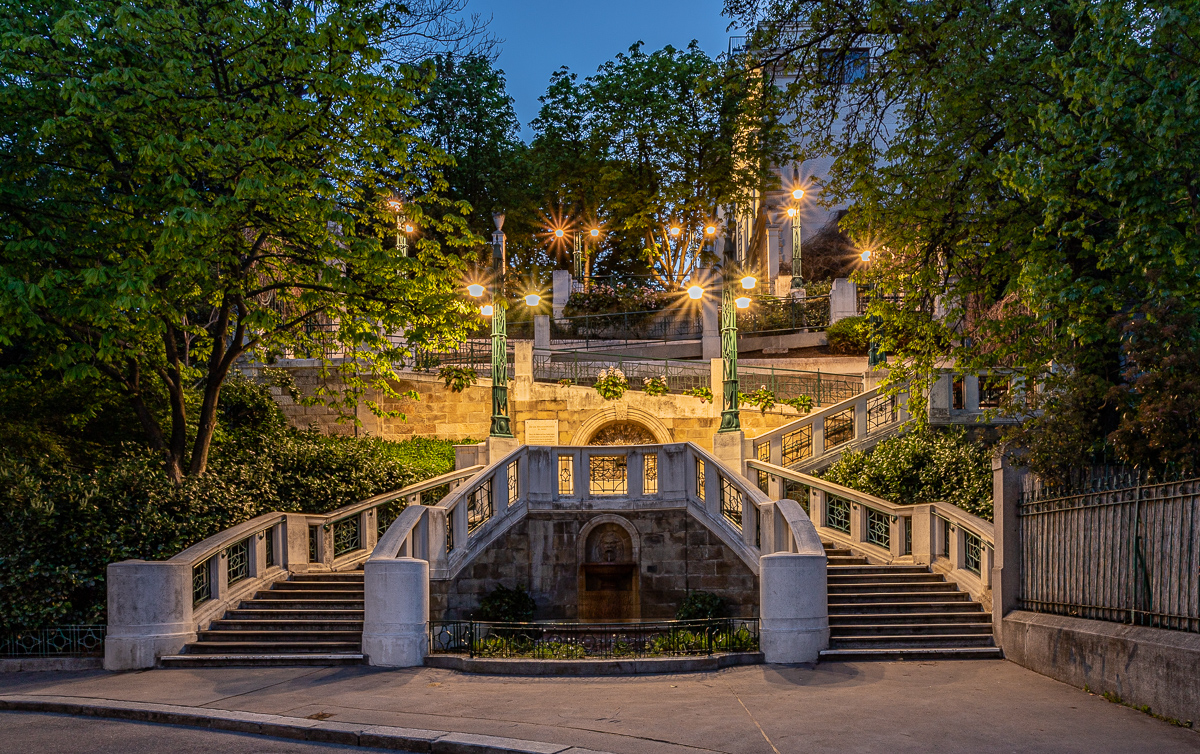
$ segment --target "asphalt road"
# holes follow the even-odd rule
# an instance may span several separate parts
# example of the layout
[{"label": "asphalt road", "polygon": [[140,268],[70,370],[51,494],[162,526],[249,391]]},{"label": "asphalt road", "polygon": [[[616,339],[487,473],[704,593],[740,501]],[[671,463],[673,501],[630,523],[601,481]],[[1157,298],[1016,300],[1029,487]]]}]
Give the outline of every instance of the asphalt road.
[{"label": "asphalt road", "polygon": [[187,727],[38,713],[0,712],[0,751],[4,754],[128,754],[262,754],[329,754],[333,752],[354,752],[366,754],[385,750],[285,740],[255,735],[223,732]]}]

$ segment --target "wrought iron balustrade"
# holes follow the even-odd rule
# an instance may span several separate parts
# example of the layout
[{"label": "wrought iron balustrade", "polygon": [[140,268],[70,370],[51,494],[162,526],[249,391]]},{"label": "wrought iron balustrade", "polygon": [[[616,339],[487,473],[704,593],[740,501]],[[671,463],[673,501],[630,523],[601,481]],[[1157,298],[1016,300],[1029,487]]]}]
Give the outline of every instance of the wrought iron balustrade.
[{"label": "wrought iron balustrade", "polygon": [[535,353],[533,359],[533,374],[535,381],[557,383],[567,381],[571,384],[593,386],[600,371],[615,367],[625,374],[630,390],[640,390],[646,379],[666,379],[669,393],[679,393],[697,388],[710,388],[711,368],[709,363],[627,356],[581,351],[555,351],[551,353]]},{"label": "wrought iron balustrade", "polygon": [[430,654],[463,654],[473,657],[547,659],[627,659],[649,657],[707,655],[724,652],[754,652],[759,650],[759,621],[753,618],[734,618],[685,621],[668,621],[625,623],[508,623],[473,621],[429,621]]},{"label": "wrought iron balustrade", "polygon": [[29,657],[75,657],[98,656],[103,654],[103,645],[107,629],[106,625],[68,625],[29,629],[19,629],[0,632],[0,657],[10,658]]},{"label": "wrought iron balustrade", "polygon": [[803,298],[760,296],[754,298],[750,307],[737,311],[738,336],[768,335],[826,329],[830,323],[830,296]]}]

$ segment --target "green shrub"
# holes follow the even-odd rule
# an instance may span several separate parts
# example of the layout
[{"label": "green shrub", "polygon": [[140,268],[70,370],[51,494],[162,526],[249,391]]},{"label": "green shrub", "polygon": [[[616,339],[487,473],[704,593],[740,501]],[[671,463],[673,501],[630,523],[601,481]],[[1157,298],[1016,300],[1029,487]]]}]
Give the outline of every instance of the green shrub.
[{"label": "green shrub", "polygon": [[828,349],[830,353],[842,355],[867,355],[869,347],[869,329],[866,317],[856,316],[842,319],[828,327],[826,331]]},{"label": "green shrub", "polygon": [[702,591],[689,591],[685,599],[676,612],[676,620],[695,620],[721,618],[726,617],[726,607],[723,599],[719,596],[710,592]]},{"label": "green shrub", "polygon": [[476,620],[491,622],[530,622],[533,618],[536,606],[532,597],[528,594],[523,586],[519,586],[514,589],[509,589],[503,586],[498,586],[482,598],[479,608],[476,612]]},{"label": "green shrub", "polygon": [[478,378],[476,369],[453,366],[445,366],[440,369],[439,373],[439,377],[444,380],[445,387],[457,393],[460,393],[477,382]]},{"label": "green shrub", "polygon": [[829,481],[877,496],[896,504],[912,504],[943,500],[987,520],[992,520],[992,486],[991,453],[986,446],[969,440],[963,429],[941,431],[925,430],[887,439],[869,451],[848,451],[822,475]]}]

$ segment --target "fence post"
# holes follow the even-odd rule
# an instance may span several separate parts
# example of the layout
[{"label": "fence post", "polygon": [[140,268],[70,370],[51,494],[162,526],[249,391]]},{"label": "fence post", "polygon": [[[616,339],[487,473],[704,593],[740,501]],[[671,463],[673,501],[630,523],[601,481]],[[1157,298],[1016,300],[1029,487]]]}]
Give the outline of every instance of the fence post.
[{"label": "fence post", "polygon": [[994,561],[992,571],[992,597],[993,631],[998,646],[1004,648],[1003,625],[1003,616],[1018,607],[1021,591],[1021,543],[1018,510],[1026,469],[1013,466],[1008,456],[1001,450],[992,458],[994,523]]}]

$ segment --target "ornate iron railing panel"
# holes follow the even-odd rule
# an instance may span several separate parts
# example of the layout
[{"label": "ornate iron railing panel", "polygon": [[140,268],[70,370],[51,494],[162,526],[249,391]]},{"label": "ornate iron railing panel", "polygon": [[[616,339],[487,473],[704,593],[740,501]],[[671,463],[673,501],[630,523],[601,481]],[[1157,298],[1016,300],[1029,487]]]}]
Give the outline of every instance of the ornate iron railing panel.
[{"label": "ornate iron railing panel", "polygon": [[320,530],[319,525],[310,525],[308,533],[309,547],[309,562],[319,562],[319,552]]},{"label": "ornate iron railing panel", "polygon": [[249,577],[250,573],[250,560],[249,539],[247,538],[233,544],[226,550],[227,564],[227,583],[231,585]]},{"label": "ornate iron railing panel", "polygon": [[702,503],[705,499],[705,462],[701,459],[696,457],[695,462],[696,492],[696,496]]},{"label": "ornate iron railing panel", "polygon": [[736,488],[728,478],[721,476],[721,510],[724,517],[738,529],[742,528],[743,501],[741,492]]},{"label": "ornate iron railing panel", "polygon": [[652,495],[658,493],[658,453],[648,453],[643,456],[643,495]]},{"label": "ornate iron railing panel", "polygon": [[430,654],[466,654],[472,657],[518,658],[570,660],[709,655],[720,652],[754,652],[759,650],[759,622],[752,618],[735,618],[686,621],[669,621],[609,624],[599,623],[495,623],[472,621],[430,621]]},{"label": "ornate iron railing panel", "polygon": [[981,569],[983,544],[981,539],[976,535],[968,531],[964,531],[964,565],[966,569],[980,576]]},{"label": "ornate iron railing panel", "polygon": [[628,469],[626,456],[600,456],[594,455],[589,457],[589,493],[595,495],[628,495]]},{"label": "ornate iron railing panel", "polygon": [[106,625],[69,625],[36,629],[16,630],[0,633],[0,657],[28,657],[73,656],[77,657],[102,655],[106,629]]},{"label": "ornate iron railing panel", "polygon": [[790,499],[798,503],[807,515],[811,516],[810,505],[810,487],[794,480],[783,479],[783,497]]},{"label": "ornate iron railing panel", "polygon": [[264,538],[265,554],[265,565],[269,567],[279,565],[276,558],[275,547],[275,528],[265,530],[263,534]]},{"label": "ornate iron railing panel", "polygon": [[574,496],[574,457],[571,455],[559,455],[558,460],[558,494],[561,496]]},{"label": "ornate iron railing panel", "polygon": [[211,599],[212,595],[212,586],[211,579],[212,559],[209,558],[193,566],[192,580],[193,598],[193,604],[198,605]]},{"label": "ornate iron railing panel", "polygon": [[1027,610],[1200,633],[1200,477],[1169,481],[1150,480],[1137,473],[1076,479],[1076,489],[1038,489],[1025,493],[1018,508],[1022,553],[1020,606]]},{"label": "ornate iron railing panel", "polygon": [[850,519],[850,502],[841,498],[831,495],[827,495],[826,499],[825,526],[834,530],[849,534],[851,526]]},{"label": "ornate iron railing panel", "polygon": [[762,388],[772,392],[778,403],[804,396],[812,397],[814,407],[828,406],[850,398],[863,392],[863,384],[860,376],[787,369],[739,363],[738,371],[743,393]]},{"label": "ornate iron railing panel", "polygon": [[631,389],[640,389],[646,379],[666,379],[669,393],[680,393],[693,389],[710,387],[711,368],[708,363],[626,356],[594,352],[564,351],[534,353],[533,374],[535,381],[593,386],[600,371],[615,367],[624,373]]},{"label": "ornate iron railing panel", "polygon": [[866,542],[886,549],[890,549],[890,530],[891,516],[887,513],[866,506]]},{"label": "ornate iron railing panel", "polygon": [[589,350],[634,342],[658,341],[662,342],[702,338],[703,332],[703,320],[700,312],[683,312],[664,310],[592,314],[551,320],[551,341],[582,350]]},{"label": "ornate iron railing panel", "polygon": [[889,395],[880,395],[867,401],[867,432],[871,433],[896,421],[897,416],[896,397]]},{"label": "ornate iron railing panel", "polygon": [[360,523],[360,517],[356,516],[334,522],[334,556],[338,557],[363,548]]},{"label": "ornate iron railing panel", "polygon": [[468,497],[467,522],[468,536],[493,516],[492,492],[493,478],[488,478],[472,491]]},{"label": "ornate iron railing panel", "polygon": [[793,432],[787,434],[782,437],[782,465],[787,466],[809,458],[813,453],[812,436],[812,425],[808,424]]},{"label": "ornate iron railing panel", "polygon": [[782,298],[770,296],[758,296],[753,299],[750,307],[738,311],[738,325],[739,336],[774,334],[826,329],[830,323],[830,301],[828,296],[805,298]]},{"label": "ornate iron railing panel", "polygon": [[507,504],[510,506],[516,504],[519,496],[519,464],[517,460],[510,462],[507,468]]},{"label": "ornate iron railing panel", "polygon": [[824,418],[824,433],[825,445],[826,449],[854,440],[855,434],[854,408],[850,408]]}]

